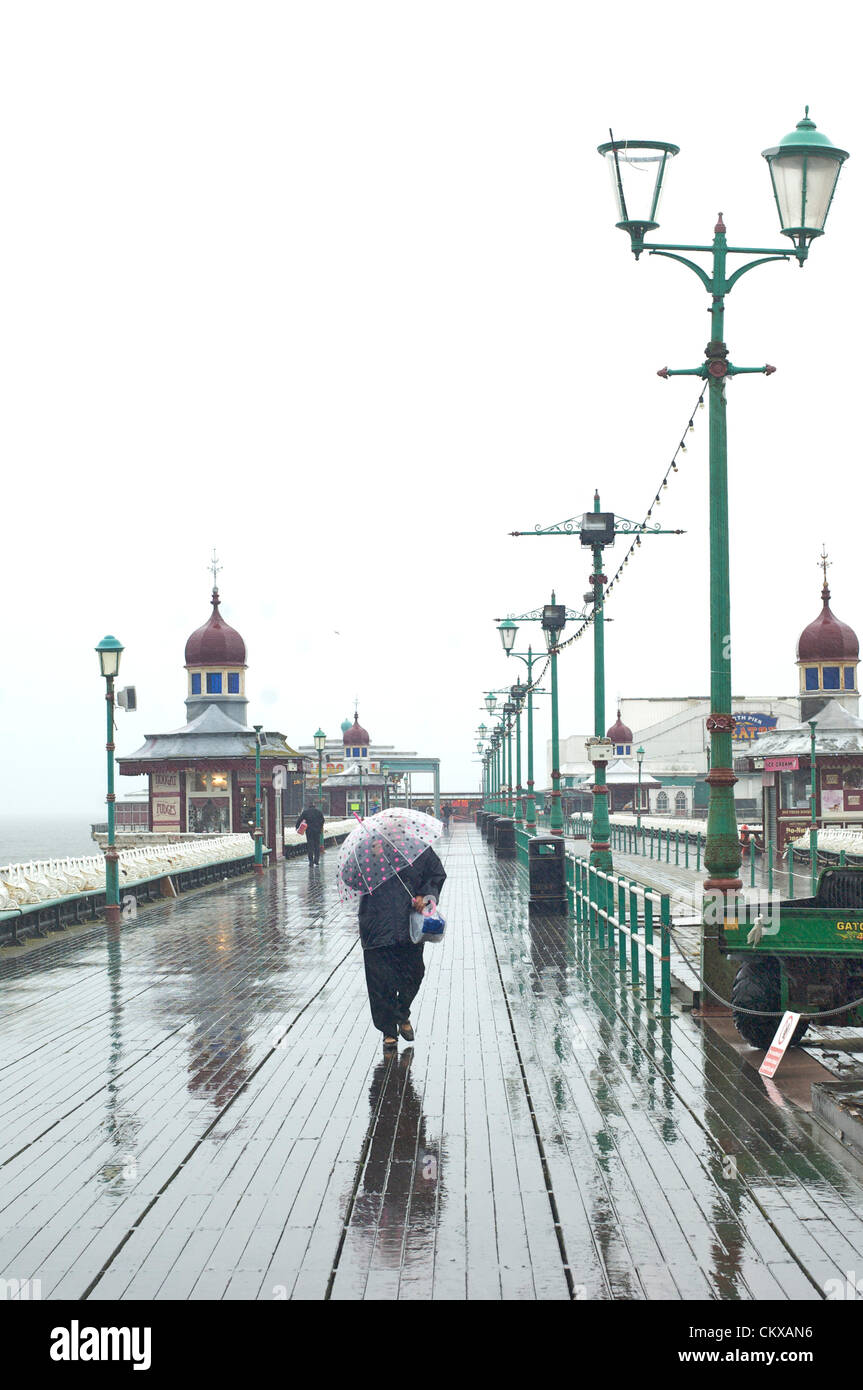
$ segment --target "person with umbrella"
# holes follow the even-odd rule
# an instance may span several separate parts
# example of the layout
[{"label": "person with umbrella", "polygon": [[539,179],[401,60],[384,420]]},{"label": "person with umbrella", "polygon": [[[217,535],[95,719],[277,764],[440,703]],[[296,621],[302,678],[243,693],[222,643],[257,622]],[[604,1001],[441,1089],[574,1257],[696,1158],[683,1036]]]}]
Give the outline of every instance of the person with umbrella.
[{"label": "person with umbrella", "polygon": [[397,1050],[397,1034],[410,1043],[416,1037],[410,1021],[411,1006],[424,976],[423,942],[412,942],[410,931],[410,912],[423,910],[428,896],[437,900],[447,874],[432,845],[442,832],[440,821],[417,812],[391,808],[361,822],[344,841],[340,851],[338,872],[340,893],[343,899],[359,898],[359,928],[371,1014],[374,1025],[382,1034],[385,1054]]},{"label": "person with umbrella", "polygon": [[299,831],[301,826],[305,821],[308,859],[309,865],[318,865],[321,846],[321,839],[325,818],[321,810],[314,803],[303,807],[296,822],[295,829]]}]

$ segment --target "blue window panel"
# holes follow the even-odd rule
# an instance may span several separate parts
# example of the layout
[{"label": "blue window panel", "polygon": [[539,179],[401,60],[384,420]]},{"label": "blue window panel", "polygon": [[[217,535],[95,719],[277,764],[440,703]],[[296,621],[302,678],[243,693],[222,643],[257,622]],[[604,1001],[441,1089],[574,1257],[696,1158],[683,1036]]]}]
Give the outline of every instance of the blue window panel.
[{"label": "blue window panel", "polygon": [[239,673],[228,673],[228,693],[233,694],[238,694],[240,691],[240,680]]},{"label": "blue window panel", "polygon": [[823,669],[824,690],[836,690],[840,689],[840,671],[838,666],[824,666]]},{"label": "blue window panel", "polygon": [[206,676],[206,689],[207,693],[222,693],[222,676],[221,672],[208,672]]},{"label": "blue window panel", "polygon": [[192,694],[201,694],[201,673],[193,673],[191,679],[191,686]]},{"label": "blue window panel", "polygon": [[844,668],[844,688],[847,690],[853,690],[855,687],[855,668],[852,666],[848,666]]},{"label": "blue window panel", "polygon": [[354,747],[352,751],[352,756],[357,759],[360,755],[360,751],[358,747]]},{"label": "blue window panel", "polygon": [[368,750],[364,747],[361,751],[362,757],[367,757]]},{"label": "blue window panel", "polygon": [[819,688],[818,669],[814,667],[807,667],[805,670],[805,686],[806,690],[816,690]]}]

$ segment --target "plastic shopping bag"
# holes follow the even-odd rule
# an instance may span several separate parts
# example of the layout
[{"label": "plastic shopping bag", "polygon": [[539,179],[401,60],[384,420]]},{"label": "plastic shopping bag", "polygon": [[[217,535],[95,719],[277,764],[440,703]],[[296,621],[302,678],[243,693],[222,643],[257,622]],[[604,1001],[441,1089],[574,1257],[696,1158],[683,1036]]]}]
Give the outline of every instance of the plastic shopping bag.
[{"label": "plastic shopping bag", "polygon": [[446,929],[446,920],[440,912],[434,898],[428,896],[422,913],[415,911],[411,911],[409,928],[411,940],[415,944],[422,942],[438,942],[442,940]]}]

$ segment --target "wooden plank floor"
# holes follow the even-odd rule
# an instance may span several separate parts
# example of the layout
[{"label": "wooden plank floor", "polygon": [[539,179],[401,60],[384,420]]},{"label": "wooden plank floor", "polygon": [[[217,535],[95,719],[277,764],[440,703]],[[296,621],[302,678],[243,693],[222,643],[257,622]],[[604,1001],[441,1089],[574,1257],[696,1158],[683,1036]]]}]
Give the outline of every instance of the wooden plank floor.
[{"label": "wooden plank floor", "polygon": [[332,852],[316,871],[294,859],[267,873],[148,907],[112,937],[100,927],[0,963],[0,1278],[39,1279],[43,1299],[703,1299],[821,1298],[825,1281],[855,1268],[863,1250],[863,1185],[824,1152],[805,1114],[767,1098],[756,1073],[719,1037],[682,1013],[661,1021],[619,977],[604,952],[583,942],[570,922],[528,913],[524,870],[494,858],[473,827],[458,827],[445,839],[447,939],[426,951],[426,977],[415,1006],[416,1045],[385,1061],[369,1017],[355,915],[339,905]]}]

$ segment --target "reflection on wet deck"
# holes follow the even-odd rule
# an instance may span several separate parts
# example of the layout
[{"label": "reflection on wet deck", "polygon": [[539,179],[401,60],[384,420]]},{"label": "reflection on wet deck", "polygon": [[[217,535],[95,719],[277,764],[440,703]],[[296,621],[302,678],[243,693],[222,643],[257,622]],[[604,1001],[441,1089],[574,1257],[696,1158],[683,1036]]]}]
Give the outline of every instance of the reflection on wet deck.
[{"label": "reflection on wet deck", "polygon": [[618,974],[608,953],[588,947],[568,920],[528,915],[523,874],[513,862],[497,863],[473,828],[458,827],[445,842],[447,938],[426,950],[427,974],[414,1011],[417,1045],[384,1062],[369,1017],[355,921],[338,903],[332,854],[315,870],[291,860],[256,881],[237,881],[144,910],[116,936],[97,930],[0,963],[5,1046],[1,1067],[0,1278],[40,1279],[43,1298],[820,1299],[826,1282],[856,1268],[863,1251],[863,1184],[819,1144],[811,1120],[778,1090],[770,1100],[756,1072],[724,1038],[681,1012],[662,1020]]}]

